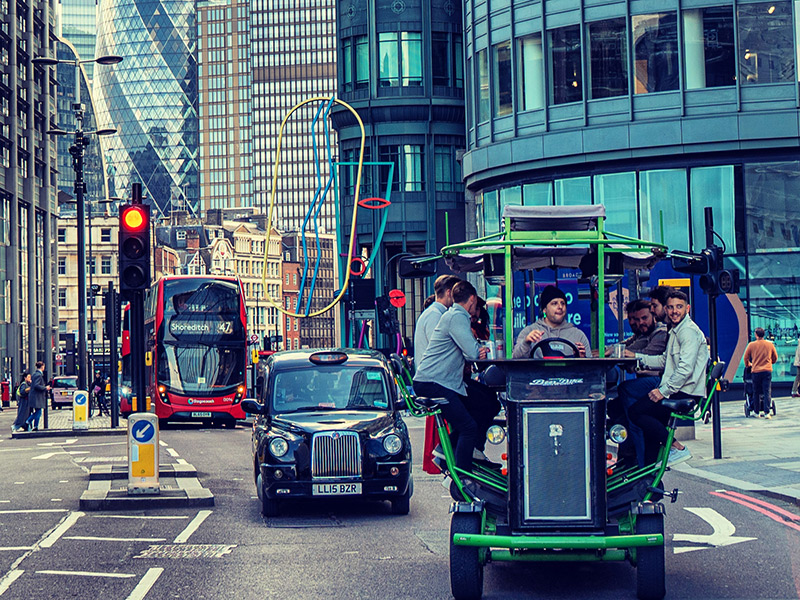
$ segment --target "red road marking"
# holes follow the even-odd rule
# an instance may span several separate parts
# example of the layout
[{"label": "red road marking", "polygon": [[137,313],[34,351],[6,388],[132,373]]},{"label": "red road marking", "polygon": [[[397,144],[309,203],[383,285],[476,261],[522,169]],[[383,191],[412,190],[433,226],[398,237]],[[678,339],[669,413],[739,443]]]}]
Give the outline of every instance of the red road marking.
[{"label": "red road marking", "polygon": [[769,509],[788,518],[793,521],[800,521],[800,515],[797,515],[777,506],[765,501],[748,496],[737,492],[726,490],[725,493],[729,495],[744,499]]},{"label": "red road marking", "polygon": [[[724,492],[710,492],[710,494],[739,504],[756,511],[779,523],[796,530],[800,532],[800,525],[793,522],[788,522],[781,516],[757,504],[761,504],[769,507],[774,510],[783,511],[778,507],[766,502],[760,501],[742,494],[728,495],[732,493],[723,491]],[[755,504],[750,501],[758,502]]]}]

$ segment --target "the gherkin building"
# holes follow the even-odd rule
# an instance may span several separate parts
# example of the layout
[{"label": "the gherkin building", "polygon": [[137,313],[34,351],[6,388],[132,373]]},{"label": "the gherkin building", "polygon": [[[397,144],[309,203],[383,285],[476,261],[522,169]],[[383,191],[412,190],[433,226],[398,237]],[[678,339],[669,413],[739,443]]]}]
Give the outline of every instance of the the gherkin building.
[{"label": "the gherkin building", "polygon": [[96,66],[95,71],[95,91],[99,122],[112,124],[119,133],[103,140],[109,177],[109,194],[129,199],[132,183],[141,183],[144,194],[162,215],[174,209],[199,214],[199,137],[197,67],[196,55],[197,33],[195,3],[184,0],[105,0],[99,4],[96,56],[119,55],[125,59],[112,67]]}]

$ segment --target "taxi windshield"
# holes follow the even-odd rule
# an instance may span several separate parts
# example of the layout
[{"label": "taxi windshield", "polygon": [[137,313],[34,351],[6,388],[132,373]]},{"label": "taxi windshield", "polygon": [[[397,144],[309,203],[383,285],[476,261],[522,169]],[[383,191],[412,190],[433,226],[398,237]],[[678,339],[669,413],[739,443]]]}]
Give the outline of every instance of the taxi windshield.
[{"label": "taxi windshield", "polygon": [[336,410],[388,410],[390,403],[388,388],[381,367],[360,366],[352,367],[337,365],[335,366],[315,366],[279,372],[274,375],[271,394],[271,410],[272,414],[307,411]]}]

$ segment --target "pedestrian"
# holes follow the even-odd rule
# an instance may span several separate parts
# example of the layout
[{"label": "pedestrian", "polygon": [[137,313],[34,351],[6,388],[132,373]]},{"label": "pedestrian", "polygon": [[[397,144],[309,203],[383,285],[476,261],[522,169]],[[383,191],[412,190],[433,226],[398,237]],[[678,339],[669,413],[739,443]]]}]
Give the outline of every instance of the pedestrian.
[{"label": "pedestrian", "polygon": [[[760,417],[770,419],[771,399],[771,383],[773,367],[778,358],[776,349],[773,343],[764,339],[765,333],[763,328],[757,327],[754,333],[757,338],[746,347],[744,355],[745,368],[750,366],[753,380],[754,412],[758,412],[760,403]],[[759,404],[758,398],[762,399]]]},{"label": "pedestrian", "polygon": [[17,404],[17,413],[16,418],[11,428],[12,432],[27,431],[27,419],[30,413],[29,404],[29,393],[31,385],[31,375],[27,370],[22,373],[20,384],[16,388],[14,394]]},{"label": "pedestrian", "polygon": [[101,416],[105,413],[109,413],[108,408],[105,402],[105,395],[106,381],[102,374],[98,371],[91,387],[95,402],[98,409],[98,416]]},{"label": "pedestrian", "polygon": [[35,366],[36,367],[31,380],[31,386],[28,399],[31,411],[32,411],[27,420],[28,430],[37,431],[39,422],[43,408],[45,408],[47,400],[47,393],[51,390],[50,386],[45,384],[44,371],[44,362],[38,361]]},{"label": "pedestrian", "polygon": [[793,382],[791,397],[800,397],[800,391],[799,393],[800,383],[800,340],[798,340],[798,343],[793,364],[795,368],[796,372],[794,383]]}]

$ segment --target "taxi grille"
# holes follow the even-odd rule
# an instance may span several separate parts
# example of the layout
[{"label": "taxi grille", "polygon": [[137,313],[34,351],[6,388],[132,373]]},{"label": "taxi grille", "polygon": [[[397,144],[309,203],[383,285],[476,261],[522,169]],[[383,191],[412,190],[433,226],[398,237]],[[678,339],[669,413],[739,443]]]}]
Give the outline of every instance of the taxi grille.
[{"label": "taxi grille", "polygon": [[361,451],[358,434],[354,432],[323,432],[314,434],[312,441],[312,477],[317,478],[352,477],[361,476]]}]

